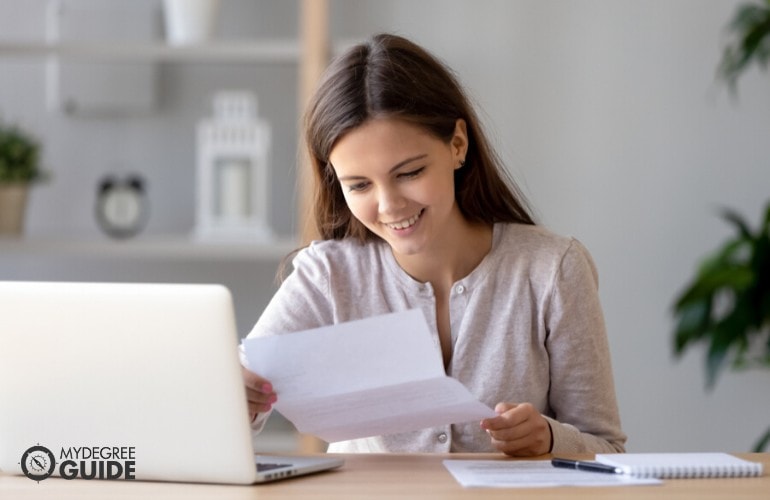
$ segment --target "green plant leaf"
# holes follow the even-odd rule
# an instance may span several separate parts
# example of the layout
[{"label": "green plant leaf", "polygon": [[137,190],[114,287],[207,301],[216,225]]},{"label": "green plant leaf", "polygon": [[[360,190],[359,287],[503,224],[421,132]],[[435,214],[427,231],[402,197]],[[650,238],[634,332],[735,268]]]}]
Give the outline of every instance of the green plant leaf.
[{"label": "green plant leaf", "polygon": [[770,15],[770,1],[765,0],[764,4],[745,4],[738,7],[732,20],[728,25],[728,31],[732,33],[734,40],[725,47],[722,58],[718,67],[718,75],[727,82],[731,90],[735,91],[737,79],[746,69],[752,61],[765,68],[770,57]]},{"label": "green plant leaf", "polygon": [[725,363],[729,348],[729,343],[724,335],[720,333],[720,329],[715,329],[712,337],[712,341],[708,351],[706,362],[706,388],[711,390],[715,386],[717,378]]},{"label": "green plant leaf", "polygon": [[753,271],[747,266],[728,265],[721,266],[715,265],[711,266],[697,277],[697,279],[680,295],[675,304],[675,310],[678,310],[693,302],[702,300],[707,298],[710,299],[721,289],[729,289],[739,293],[744,290],[753,282]]},{"label": "green plant leaf", "polygon": [[765,236],[770,236],[770,202],[769,202],[766,208],[761,230],[762,234],[767,235]]},{"label": "green plant leaf", "polygon": [[702,338],[709,331],[710,325],[711,302],[710,297],[688,303],[678,310],[679,319],[675,333],[675,354],[680,357],[687,345]]},{"label": "green plant leaf", "polygon": [[21,182],[29,182],[35,180],[42,174],[39,163],[41,146],[36,139],[26,132],[15,126],[7,126],[0,122],[0,182],[8,183]]},{"label": "green plant leaf", "polygon": [[734,211],[728,208],[724,208],[721,212],[722,217],[735,225],[743,239],[748,240],[754,239],[749,227],[741,215]]},{"label": "green plant leaf", "polygon": [[762,229],[754,234],[742,216],[729,209],[722,210],[722,217],[737,229],[737,234],[701,262],[694,278],[676,299],[673,310],[676,321],[674,332],[674,353],[680,357],[687,347],[694,343],[705,342],[708,346],[705,362],[706,374],[706,387],[712,390],[720,373],[728,366],[736,369],[770,364],[770,202],[763,214]]},{"label": "green plant leaf", "polygon": [[742,237],[728,241],[721,247],[702,262],[698,268],[698,276],[706,276],[726,266],[745,262],[747,257],[751,253],[752,242],[751,238],[746,238]]},{"label": "green plant leaf", "polygon": [[757,453],[764,452],[770,442],[770,426],[761,438],[756,442],[754,446],[752,451]]}]

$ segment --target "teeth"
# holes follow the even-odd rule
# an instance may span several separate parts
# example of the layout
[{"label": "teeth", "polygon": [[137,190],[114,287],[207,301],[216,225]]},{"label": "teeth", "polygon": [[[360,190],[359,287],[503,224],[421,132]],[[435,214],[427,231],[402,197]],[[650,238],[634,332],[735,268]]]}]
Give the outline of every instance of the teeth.
[{"label": "teeth", "polygon": [[388,223],[387,226],[393,229],[405,229],[413,225],[420,217],[420,212],[407,220],[394,223]]}]

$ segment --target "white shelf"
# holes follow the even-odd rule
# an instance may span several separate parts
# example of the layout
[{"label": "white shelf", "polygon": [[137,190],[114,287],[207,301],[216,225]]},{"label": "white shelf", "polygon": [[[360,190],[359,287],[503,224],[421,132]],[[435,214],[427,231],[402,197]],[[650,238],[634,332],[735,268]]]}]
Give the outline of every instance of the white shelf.
[{"label": "white shelf", "polygon": [[277,262],[299,246],[297,242],[290,240],[278,240],[270,243],[212,242],[199,242],[188,236],[143,236],[127,240],[112,240],[105,238],[35,237],[12,238],[0,236],[0,254],[4,257],[64,257],[185,260],[198,259],[217,260],[221,259],[250,261],[273,260]]},{"label": "white shelf", "polygon": [[[199,45],[168,45],[164,40],[127,42],[77,41],[14,40],[0,35],[0,60],[44,61],[51,58],[73,61],[121,63],[119,62],[281,64],[297,65],[298,72],[299,102],[306,102],[328,61],[329,52],[334,55],[354,44],[356,40],[341,40],[330,43],[328,33],[329,1],[325,0],[300,0],[298,16],[299,32],[296,37],[256,38],[241,40],[215,40]],[[8,241],[0,236],[0,259],[8,253],[18,255],[31,252],[37,255],[81,255],[135,257],[159,257],[202,258],[221,257],[233,259],[280,259],[299,245],[294,241],[283,241],[264,245],[252,244],[206,244],[192,241],[186,236],[159,238],[142,236],[134,240],[124,242],[108,241],[83,241],[73,237]],[[302,184],[297,199],[311,199],[310,184]],[[315,234],[303,235],[297,239],[308,240]],[[300,205],[298,213],[304,215],[306,206]],[[308,168],[300,164],[301,171]]]},{"label": "white shelf", "polygon": [[54,56],[67,59],[82,59],[93,60],[104,59],[114,62],[124,61],[213,62],[298,63],[300,58],[300,45],[296,39],[266,39],[258,41],[224,41],[199,45],[172,46],[161,42],[129,43],[69,42],[56,43],[0,41],[0,56],[29,57]]}]

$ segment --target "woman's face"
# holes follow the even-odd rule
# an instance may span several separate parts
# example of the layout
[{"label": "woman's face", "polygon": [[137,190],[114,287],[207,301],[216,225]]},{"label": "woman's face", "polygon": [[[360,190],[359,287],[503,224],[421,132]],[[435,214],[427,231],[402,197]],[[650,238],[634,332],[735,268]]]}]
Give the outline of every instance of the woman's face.
[{"label": "woman's face", "polygon": [[371,119],[343,136],[331,151],[330,162],[340,183],[347,204],[353,215],[372,232],[388,242],[396,254],[415,255],[440,245],[443,237],[452,232],[453,224],[461,224],[463,220],[455,201],[454,188],[454,171],[466,157],[467,137],[464,120],[458,120],[453,138],[447,144],[419,127],[394,118]]}]

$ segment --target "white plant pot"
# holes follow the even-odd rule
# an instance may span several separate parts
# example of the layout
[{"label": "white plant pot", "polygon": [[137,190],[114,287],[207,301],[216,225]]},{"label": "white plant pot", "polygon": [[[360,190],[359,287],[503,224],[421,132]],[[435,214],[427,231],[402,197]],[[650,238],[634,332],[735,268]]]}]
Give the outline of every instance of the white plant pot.
[{"label": "white plant pot", "polygon": [[213,34],[221,0],[164,0],[163,4],[166,39],[169,44],[174,45],[197,44],[210,40]]},{"label": "white plant pot", "polygon": [[23,233],[24,218],[27,200],[28,185],[24,183],[12,183],[10,184],[0,183],[0,235],[7,235],[18,236]]}]

